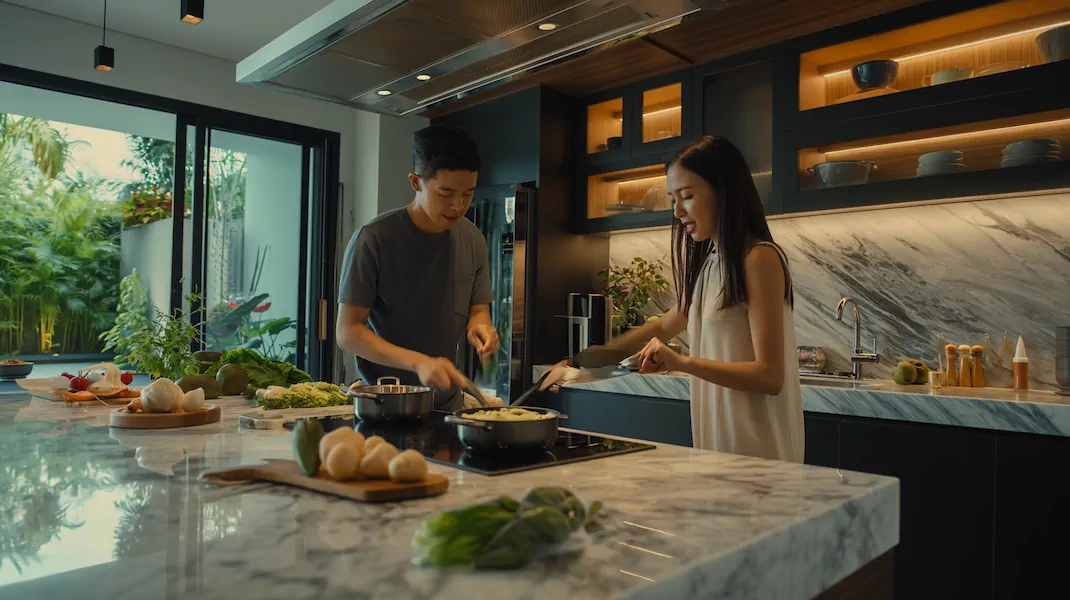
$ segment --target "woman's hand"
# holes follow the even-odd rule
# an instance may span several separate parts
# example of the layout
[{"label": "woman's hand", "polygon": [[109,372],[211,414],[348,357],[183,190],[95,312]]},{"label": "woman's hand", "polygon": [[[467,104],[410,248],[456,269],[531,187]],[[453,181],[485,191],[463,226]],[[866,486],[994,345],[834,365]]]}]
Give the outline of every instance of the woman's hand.
[{"label": "woman's hand", "polygon": [[663,371],[684,371],[685,358],[671,349],[658,338],[653,338],[646,345],[640,353],[639,362],[639,369],[641,373],[653,373]]}]

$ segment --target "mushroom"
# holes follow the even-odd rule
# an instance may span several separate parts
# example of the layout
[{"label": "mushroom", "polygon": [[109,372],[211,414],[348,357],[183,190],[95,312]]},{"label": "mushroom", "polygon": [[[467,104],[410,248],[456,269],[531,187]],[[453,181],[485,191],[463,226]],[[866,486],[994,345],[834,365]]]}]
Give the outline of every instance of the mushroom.
[{"label": "mushroom", "polygon": [[419,482],[426,478],[428,471],[428,465],[423,455],[412,448],[401,453],[395,457],[389,462],[388,469],[390,477],[393,481],[401,483],[408,482]]},{"label": "mushroom", "polygon": [[390,479],[389,465],[390,461],[398,454],[396,447],[384,441],[365,454],[360,464],[360,471],[367,477],[373,479]]},{"label": "mushroom", "polygon": [[360,455],[351,445],[343,443],[334,446],[330,451],[324,464],[330,476],[337,480],[344,480],[349,479],[357,475],[360,461]]},{"label": "mushroom", "polygon": [[386,443],[385,439],[376,435],[374,435],[367,438],[364,445],[364,450],[365,454],[370,453],[376,447],[381,444]]},{"label": "mushroom", "polygon": [[330,451],[338,444],[344,442],[353,448],[357,453],[358,457],[364,455],[364,436],[350,427],[339,427],[322,437],[319,444],[319,454],[321,462],[325,464]]}]

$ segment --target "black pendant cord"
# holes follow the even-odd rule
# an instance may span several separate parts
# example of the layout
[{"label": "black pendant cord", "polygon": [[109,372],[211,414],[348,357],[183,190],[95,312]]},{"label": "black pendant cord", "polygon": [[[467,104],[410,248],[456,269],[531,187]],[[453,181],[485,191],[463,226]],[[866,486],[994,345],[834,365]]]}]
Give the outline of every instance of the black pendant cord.
[{"label": "black pendant cord", "polygon": [[102,42],[102,46],[106,46],[106,34],[107,12],[107,1],[109,0],[104,0],[104,14],[103,19]]}]

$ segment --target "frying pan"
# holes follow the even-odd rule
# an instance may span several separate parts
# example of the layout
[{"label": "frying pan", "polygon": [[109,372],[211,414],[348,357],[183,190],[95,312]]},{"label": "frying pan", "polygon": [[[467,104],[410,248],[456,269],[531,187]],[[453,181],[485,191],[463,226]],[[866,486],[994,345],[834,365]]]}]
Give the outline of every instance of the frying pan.
[{"label": "frying pan", "polygon": [[577,354],[568,361],[570,366],[588,369],[593,369],[616,365],[625,359],[635,354],[626,350],[609,348],[604,346],[592,346]]}]

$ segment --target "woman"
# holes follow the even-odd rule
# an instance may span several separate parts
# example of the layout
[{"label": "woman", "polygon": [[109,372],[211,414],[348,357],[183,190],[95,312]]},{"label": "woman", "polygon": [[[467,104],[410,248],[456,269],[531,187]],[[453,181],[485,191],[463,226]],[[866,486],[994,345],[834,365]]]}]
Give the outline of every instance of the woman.
[{"label": "woman", "polygon": [[[747,163],[737,148],[721,137],[705,136],[680,152],[667,164],[667,185],[674,209],[672,265],[676,289],[676,306],[663,317],[615,339],[610,346],[640,351],[640,372],[676,371],[691,374],[691,413],[694,446],[701,448],[802,463],[804,448],[804,429],[792,307],[793,293],[787,258],[773,240]],[[691,357],[680,356],[664,343],[686,329],[689,333]]]}]

